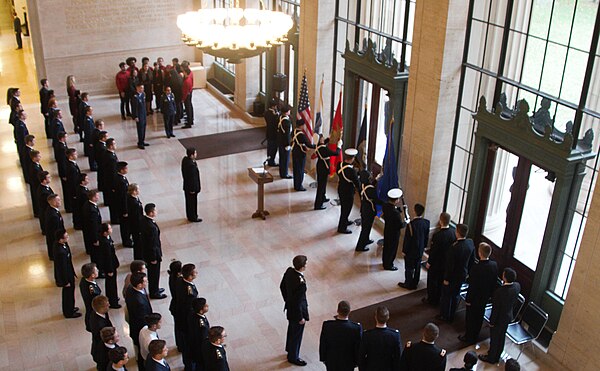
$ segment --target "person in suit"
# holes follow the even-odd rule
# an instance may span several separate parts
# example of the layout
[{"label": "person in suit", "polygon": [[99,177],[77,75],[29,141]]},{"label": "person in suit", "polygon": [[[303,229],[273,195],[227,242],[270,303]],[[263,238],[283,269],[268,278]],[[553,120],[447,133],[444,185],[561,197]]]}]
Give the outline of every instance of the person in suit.
[{"label": "person in suit", "polygon": [[103,292],[96,281],[99,272],[95,263],[87,263],[82,266],[81,270],[82,278],[79,285],[80,291],[85,307],[85,321],[86,331],[91,332],[90,323],[89,323],[92,311],[93,311],[92,302],[95,297],[101,295]]},{"label": "person in suit", "polygon": [[[119,161],[116,152],[117,145],[114,138],[109,138],[106,142],[106,151],[103,152],[103,160],[102,158],[103,166],[102,175],[103,179],[102,180],[104,200],[104,204],[109,207],[111,223],[118,224],[117,215],[115,215],[115,208],[110,208],[112,201],[111,197],[112,193],[114,180],[117,170],[117,165]],[[98,186],[100,186],[100,179],[98,182]]]},{"label": "person in suit", "polygon": [[[101,352],[100,352],[95,356],[98,360],[98,365],[104,365],[103,370],[107,370],[111,371],[109,364],[110,363],[108,353],[113,349],[119,347],[120,337],[115,327],[108,326],[100,329],[100,337],[104,345]],[[100,369],[101,366],[97,369]]]},{"label": "person in suit", "polygon": [[307,137],[304,132],[305,126],[305,122],[302,118],[296,121],[296,127],[293,134],[292,143],[293,176],[294,180],[294,189],[297,191],[307,191],[303,186],[304,172],[306,160],[306,155],[309,149],[315,149],[316,147]]},{"label": "person in suit", "polygon": [[363,170],[360,172],[361,188],[360,194],[361,198],[361,232],[354,251],[363,252],[369,250],[368,245],[374,242],[374,241],[370,239],[370,234],[375,217],[377,212],[376,205],[381,205],[381,202],[377,196],[376,185],[376,181],[369,170]]},{"label": "person in suit", "polygon": [[141,218],[140,225],[140,230],[142,250],[143,257],[148,269],[148,276],[150,297],[154,299],[165,299],[167,295],[163,293],[164,289],[159,288],[160,271],[160,267],[162,259],[162,251],[160,235],[160,229],[155,220],[157,213],[156,204],[150,203],[144,206],[145,216]]},{"label": "person in suit", "polygon": [[72,212],[72,209],[75,202],[76,195],[76,191],[79,184],[80,176],[81,172],[77,163],[78,153],[75,148],[68,148],[65,153],[67,158],[66,167],[66,188],[64,197],[69,200],[67,206],[67,202],[65,202],[65,212]]},{"label": "person in suit", "polygon": [[517,274],[512,268],[505,268],[502,277],[503,283],[494,293],[492,299],[492,312],[490,318],[490,346],[487,355],[480,354],[478,358],[483,361],[489,363],[494,364],[498,363],[504,348],[506,332],[509,324],[513,319],[513,313],[514,307],[521,289],[520,283],[516,282]]},{"label": "person in suit", "polygon": [[51,176],[48,171],[44,171],[39,174],[40,178],[39,180],[40,184],[37,191],[37,196],[38,202],[40,206],[39,221],[41,230],[43,235],[45,235],[45,229],[46,215],[49,204],[47,200],[50,195],[54,194],[54,192],[50,186]]},{"label": "person in suit", "polygon": [[169,306],[169,310],[174,319],[175,327],[174,329],[175,341],[177,348],[180,353],[183,353],[183,345],[186,339],[182,339],[183,333],[179,332],[179,327],[176,323],[177,309],[177,287],[179,283],[183,278],[181,271],[182,271],[182,262],[174,259],[169,265],[169,269],[167,270],[168,276],[168,282],[169,288],[171,295],[171,300]]},{"label": "person in suit", "polygon": [[57,140],[53,147],[54,156],[56,161],[57,165],[58,172],[61,183],[63,194],[65,194],[67,189],[67,180],[66,176],[67,172],[67,164],[68,160],[66,155],[66,151],[68,148],[67,140],[69,135],[64,131],[60,131],[57,135]]},{"label": "person in suit", "polygon": [[383,217],[385,221],[384,232],[384,237],[382,257],[383,268],[386,270],[396,271],[398,268],[393,264],[396,257],[400,235],[400,230],[406,226],[402,211],[399,206],[401,201],[402,192],[399,188],[395,188],[388,191],[388,201],[384,203],[382,207],[383,213]]},{"label": "person in suit", "polygon": [[103,130],[98,133],[98,139],[95,145],[94,149],[95,153],[95,157],[97,161],[97,186],[100,191],[105,191],[104,182],[104,164],[103,162],[105,154],[107,150],[106,143],[109,138],[107,131]]},{"label": "person in suit", "polygon": [[267,165],[275,167],[279,165],[275,161],[276,154],[278,149],[277,140],[277,130],[280,113],[278,107],[279,104],[278,99],[274,98],[269,101],[269,107],[264,114],[264,117],[266,125],[267,154]]},{"label": "person in suit", "polygon": [[230,371],[228,364],[225,347],[225,339],[227,335],[224,328],[220,326],[214,326],[209,329],[208,336],[208,341],[203,342],[202,351],[202,356],[204,360],[204,366],[206,371]]},{"label": "person in suit", "polygon": [[82,101],[80,108],[84,113],[80,120],[81,120],[80,124],[83,132],[84,142],[84,155],[88,157],[90,168],[93,172],[96,168],[95,157],[92,153],[93,149],[93,138],[92,134],[95,127],[93,116],[93,108],[88,105],[86,101]]},{"label": "person in suit", "polygon": [[405,281],[398,283],[398,286],[411,290],[415,290],[420,280],[421,266],[422,257],[429,240],[430,221],[423,217],[425,209],[423,205],[418,203],[414,205],[415,217],[410,222],[407,227],[404,238],[403,248],[405,267]]},{"label": "person in suit", "polygon": [[466,352],[463,358],[464,366],[460,368],[452,368],[448,371],[474,371],[476,365],[478,361],[477,353],[474,351],[470,351]]},{"label": "person in suit", "polygon": [[357,153],[358,153],[356,149],[350,148],[345,150],[343,162],[337,165],[338,185],[338,191],[341,208],[339,220],[337,228],[338,233],[348,234],[353,233],[347,227],[353,223],[348,218],[351,212],[353,205],[355,192],[361,188],[357,173],[352,164]]},{"label": "person in suit", "polygon": [[66,132],[64,125],[62,121],[63,116],[62,115],[62,110],[58,108],[51,108],[48,114],[50,118],[49,121],[49,139],[53,139],[52,140],[53,147],[58,140],[58,133],[62,131],[62,132]]},{"label": "person in suit", "polygon": [[80,309],[75,306],[75,297],[74,293],[76,276],[72,262],[72,258],[70,248],[68,244],[69,236],[64,228],[53,232],[55,242],[53,247],[54,263],[54,274],[55,282],[58,287],[62,287],[62,311],[65,318],[77,318],[82,316],[78,311]]},{"label": "person in suit", "polygon": [[127,371],[125,365],[129,362],[129,357],[126,347],[118,346],[113,349],[109,349],[108,356],[110,362],[106,369],[108,371]]},{"label": "person in suit", "polygon": [[444,371],[446,366],[447,357],[446,350],[435,345],[435,341],[439,335],[439,327],[433,323],[429,323],[424,327],[422,339],[419,343],[413,344],[409,341],[406,345],[400,363],[400,370],[405,371]]},{"label": "person in suit", "polygon": [[162,317],[160,313],[153,313],[145,316],[146,325],[140,330],[139,334],[140,350],[140,354],[145,364],[148,359],[149,349],[149,345],[152,340],[160,339],[157,331],[162,327]]},{"label": "person in suit", "polygon": [[[102,221],[100,211],[97,205],[99,199],[99,195],[97,190],[94,189],[87,192],[88,201],[82,208],[82,231],[86,253],[91,256],[91,261],[98,264],[99,260],[98,255],[100,228]],[[98,277],[104,278],[104,272],[100,270],[100,276]]]},{"label": "person in suit", "polygon": [[456,235],[457,239],[454,244],[450,247],[446,258],[446,262],[440,307],[440,315],[436,318],[448,322],[452,322],[453,320],[459,298],[460,289],[462,285],[466,280],[469,271],[474,262],[475,258],[474,252],[475,248],[472,240],[466,238],[468,231],[468,226],[465,224],[458,224],[456,228]]},{"label": "person in suit", "polygon": [[14,29],[17,45],[17,50],[23,48],[22,43],[22,27],[20,18],[18,17],[16,12],[13,12],[13,31]]},{"label": "person in suit", "polygon": [[291,107],[287,104],[282,108],[277,127],[277,137],[279,157],[279,174],[282,179],[290,179],[293,177],[288,174],[289,156],[289,152],[291,149],[292,139],[291,135],[292,129],[290,115]]},{"label": "person in suit", "polygon": [[56,194],[52,194],[47,197],[47,202],[49,206],[46,211],[45,218],[45,222],[46,242],[47,246],[48,256],[50,260],[55,260],[53,255],[56,239],[56,233],[65,229],[64,225],[64,221],[60,212],[61,202],[61,198]]},{"label": "person in suit", "polygon": [[488,244],[483,242],[479,244],[477,252],[479,259],[470,269],[467,281],[469,285],[465,301],[466,307],[466,329],[465,334],[459,336],[459,340],[471,344],[476,344],[481,328],[486,306],[494,291],[498,285],[498,268],[496,262],[489,259],[493,248]]},{"label": "person in suit", "polygon": [[14,129],[19,131],[19,133],[15,133],[15,140],[19,157],[19,159],[22,169],[24,181],[28,184],[30,184],[30,167],[32,162],[30,158],[30,153],[34,150],[35,142],[35,136],[28,133],[27,129],[21,121],[21,124],[17,124]]},{"label": "person in suit", "polygon": [[105,124],[102,119],[97,119],[94,123],[94,128],[91,133],[91,150],[90,148],[91,157],[93,157],[96,165],[95,168],[90,168],[91,171],[98,171],[99,163],[102,159],[102,157],[96,157],[102,151],[98,147],[100,144],[100,133],[104,131]]},{"label": "person in suit", "polygon": [[346,301],[341,301],[338,303],[337,314],[334,320],[328,320],[323,322],[319,344],[319,355],[320,361],[324,363],[328,371],[353,371],[358,364],[358,355],[362,334],[362,328],[361,324],[349,320],[350,309],[350,304]]},{"label": "person in suit", "polygon": [[383,306],[378,306],[375,313],[376,327],[364,332],[361,340],[358,357],[359,370],[364,371],[387,371],[398,370],[402,353],[402,343],[400,334],[398,330],[386,326],[389,319],[389,311],[387,307]]},{"label": "person in suit", "polygon": [[172,92],[171,87],[167,86],[164,89],[164,93],[161,99],[161,112],[162,112],[165,131],[167,138],[175,137],[173,130],[176,112],[176,108],[175,97]]},{"label": "person in suit", "polygon": [[53,138],[49,129],[48,105],[48,102],[50,98],[50,94],[49,85],[48,79],[45,78],[40,80],[41,87],[39,91],[40,109],[41,114],[44,116],[45,130],[46,136],[48,139]]},{"label": "person in suit", "polygon": [[105,347],[101,337],[101,330],[107,327],[114,327],[109,316],[109,301],[107,297],[102,295],[97,295],[92,301],[92,312],[89,321],[92,338],[91,355],[95,363],[96,361],[98,371],[102,369],[106,369],[107,365],[104,362]]},{"label": "person in suit", "polygon": [[89,190],[87,186],[88,186],[89,182],[89,176],[85,173],[80,173],[79,178],[78,185],[75,192],[75,197],[73,209],[73,225],[74,229],[78,230],[82,230],[83,226],[83,219],[82,212],[83,208],[88,202],[88,198],[87,194]]},{"label": "person in suit", "polygon": [[447,252],[456,240],[455,228],[449,225],[451,218],[450,213],[442,212],[439,217],[438,230],[432,235],[430,248],[428,254],[428,259],[426,265],[428,271],[427,276],[427,297],[422,299],[422,302],[437,306],[440,301],[443,283],[443,278],[446,261]]},{"label": "person in suit", "polygon": [[30,153],[29,178],[30,190],[34,217],[39,217],[40,211],[39,212],[40,206],[37,197],[38,189],[40,185],[39,178],[40,175],[44,170],[40,162],[42,157],[40,152],[36,150],[32,150]]},{"label": "person in suit", "polygon": [[120,264],[115,251],[114,242],[111,236],[112,232],[112,226],[107,223],[103,223],[100,228],[99,244],[98,249],[98,266],[101,271],[105,272],[106,278],[105,285],[107,298],[109,298],[110,308],[115,309],[120,309],[119,300],[117,289],[117,269],[119,268]]},{"label": "person in suit", "polygon": [[160,339],[156,339],[151,341],[148,347],[149,352],[148,357],[145,363],[145,371],[170,371],[171,369],[169,365],[166,360],[168,353],[168,349],[165,341]]},{"label": "person in suit", "polygon": [[121,234],[121,238],[123,245],[132,246],[132,242],[129,238],[130,234],[127,230],[127,224],[122,219],[127,217],[127,189],[129,185],[129,182],[126,176],[128,173],[128,163],[120,160],[116,165],[116,169],[112,183],[111,204],[109,208],[111,216],[111,220],[118,221],[120,225]]},{"label": "person in suit", "polygon": [[185,334],[185,343],[191,355],[191,370],[197,370],[201,368],[204,363],[202,357],[202,345],[208,338],[208,332],[210,328],[210,324],[205,314],[209,311],[209,306],[207,303],[205,298],[194,298],[192,301],[192,309],[189,311],[187,319],[187,331]]},{"label": "person in suit", "polygon": [[188,332],[187,323],[188,314],[192,309],[192,302],[198,295],[198,291],[194,283],[198,273],[194,264],[189,263],[182,266],[181,275],[182,273],[182,279],[177,281],[176,286],[176,300],[174,321],[175,323],[175,332],[179,334],[179,345],[183,351],[183,361],[187,368],[192,368],[192,351],[185,341]]},{"label": "person in suit", "polygon": [[317,157],[316,169],[317,177],[317,188],[314,205],[314,210],[323,210],[327,208],[323,204],[329,201],[326,195],[326,191],[330,170],[330,157],[339,155],[343,141],[340,140],[337,144],[335,151],[330,149],[328,145],[329,143],[329,138],[323,140],[323,136],[320,133],[318,144],[315,153]]},{"label": "person in suit", "polygon": [[132,116],[136,122],[137,134],[138,140],[137,145],[139,149],[145,149],[149,144],[145,142],[146,124],[146,106],[144,90],[144,85],[139,83],[135,86],[136,91],[131,100],[131,104]]},{"label": "person in suit", "polygon": [[195,148],[191,147],[186,149],[186,156],[182,158],[181,169],[183,180],[183,187],[185,198],[186,216],[188,221],[193,222],[202,222],[202,219],[198,217],[197,208],[197,198],[198,194],[201,190],[200,174],[196,160],[197,152]]},{"label": "person in suit", "polygon": [[280,290],[285,304],[284,307],[288,321],[286,344],[287,359],[290,363],[301,366],[305,366],[306,362],[299,357],[299,353],[305,324],[309,319],[308,306],[306,295],[307,287],[304,273],[306,269],[307,257],[303,255],[298,255],[293,258],[293,267],[288,267],[282,278],[280,285]]},{"label": "person in suit", "polygon": [[132,273],[129,286],[126,290],[125,298],[127,310],[129,318],[130,331],[130,335],[136,348],[136,350],[138,365],[143,365],[143,360],[140,354],[139,331],[146,325],[145,320],[145,316],[153,313],[152,307],[150,301],[146,292],[146,288],[148,284],[148,280],[146,274],[141,272],[135,272],[137,273]]},{"label": "person in suit", "polygon": [[127,192],[128,193],[127,204],[128,215],[125,222],[129,224],[127,229],[131,232],[131,239],[133,243],[133,255],[135,260],[143,260],[143,256],[140,229],[140,222],[143,215],[143,208],[142,203],[139,198],[139,187],[135,182],[129,185]]}]

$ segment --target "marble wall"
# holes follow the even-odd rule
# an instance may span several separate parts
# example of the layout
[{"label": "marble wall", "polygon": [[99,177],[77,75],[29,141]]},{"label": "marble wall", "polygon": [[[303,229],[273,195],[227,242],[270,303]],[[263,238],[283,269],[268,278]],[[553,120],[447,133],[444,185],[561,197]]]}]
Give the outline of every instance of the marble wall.
[{"label": "marble wall", "polygon": [[70,74],[76,75],[78,89],[95,94],[116,93],[114,79],[119,63],[129,56],[135,56],[141,65],[141,57],[148,56],[153,62],[160,55],[169,61],[174,57],[194,61],[195,51],[181,42],[180,33],[176,25],[177,15],[199,7],[199,2],[192,0],[150,0],[143,2],[132,0],[28,0],[33,45],[38,78],[48,77],[59,98],[65,95],[65,77]]}]

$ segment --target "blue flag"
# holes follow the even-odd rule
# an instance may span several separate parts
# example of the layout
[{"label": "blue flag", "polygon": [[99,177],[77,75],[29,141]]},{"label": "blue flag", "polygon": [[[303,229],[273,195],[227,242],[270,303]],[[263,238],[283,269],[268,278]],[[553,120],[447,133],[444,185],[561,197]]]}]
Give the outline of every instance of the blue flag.
[{"label": "blue flag", "polygon": [[389,127],[386,147],[383,164],[383,174],[377,184],[377,194],[379,199],[383,202],[387,202],[388,199],[387,194],[390,189],[397,188],[399,187],[399,183],[395,153],[393,142],[393,137],[394,121],[392,117]]}]

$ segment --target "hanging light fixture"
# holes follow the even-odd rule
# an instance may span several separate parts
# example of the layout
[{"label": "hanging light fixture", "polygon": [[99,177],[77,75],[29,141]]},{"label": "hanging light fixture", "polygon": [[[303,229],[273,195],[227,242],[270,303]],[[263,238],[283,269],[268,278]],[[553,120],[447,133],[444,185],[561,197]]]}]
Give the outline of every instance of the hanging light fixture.
[{"label": "hanging light fixture", "polygon": [[292,18],[288,15],[281,12],[266,10],[261,0],[261,9],[254,9],[250,8],[244,9],[239,8],[239,1],[235,0],[235,7],[225,8],[208,8],[179,15],[176,23],[182,34],[182,39],[188,46],[194,46],[211,55],[227,59],[229,63],[240,63],[242,59],[257,56],[275,45],[280,45],[287,41],[287,35],[293,24]]}]

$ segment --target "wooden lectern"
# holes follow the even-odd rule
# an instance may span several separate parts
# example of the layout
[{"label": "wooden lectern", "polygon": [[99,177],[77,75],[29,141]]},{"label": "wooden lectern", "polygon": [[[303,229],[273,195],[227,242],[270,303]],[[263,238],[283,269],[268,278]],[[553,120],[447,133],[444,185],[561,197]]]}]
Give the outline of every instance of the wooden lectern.
[{"label": "wooden lectern", "polygon": [[258,186],[258,205],[257,212],[253,213],[252,218],[261,218],[265,220],[267,215],[270,215],[268,211],[264,210],[264,184],[273,182],[273,176],[267,171],[261,167],[255,168],[248,168],[248,172],[250,177]]}]

